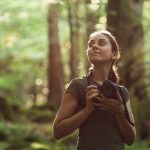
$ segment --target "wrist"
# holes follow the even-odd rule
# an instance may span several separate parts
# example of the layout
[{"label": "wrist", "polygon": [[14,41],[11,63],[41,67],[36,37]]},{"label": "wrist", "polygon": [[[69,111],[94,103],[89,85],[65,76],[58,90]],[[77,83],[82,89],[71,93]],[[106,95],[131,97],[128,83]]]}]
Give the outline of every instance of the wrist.
[{"label": "wrist", "polygon": [[85,107],[84,110],[85,113],[89,115],[90,114],[93,112],[94,108],[91,108]]}]

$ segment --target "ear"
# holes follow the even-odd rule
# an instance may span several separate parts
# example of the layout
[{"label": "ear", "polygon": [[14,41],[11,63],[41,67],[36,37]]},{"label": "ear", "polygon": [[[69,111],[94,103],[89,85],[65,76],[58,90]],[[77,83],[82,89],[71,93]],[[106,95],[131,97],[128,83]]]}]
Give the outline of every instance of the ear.
[{"label": "ear", "polygon": [[118,59],[118,56],[116,51],[115,50],[112,54],[112,59],[114,60]]}]

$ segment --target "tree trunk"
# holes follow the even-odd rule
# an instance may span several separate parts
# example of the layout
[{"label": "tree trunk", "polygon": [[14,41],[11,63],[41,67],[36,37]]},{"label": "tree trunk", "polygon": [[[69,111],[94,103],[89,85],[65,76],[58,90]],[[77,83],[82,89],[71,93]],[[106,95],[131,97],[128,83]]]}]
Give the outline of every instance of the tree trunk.
[{"label": "tree trunk", "polygon": [[[126,0],[127,1],[121,0],[110,0],[108,1],[107,10],[107,29],[113,33],[116,37],[118,40],[121,47],[122,58],[123,66],[121,67],[121,71],[125,84],[134,91],[134,93],[140,101],[145,97],[146,92],[143,88],[144,81],[140,82],[140,79],[144,79],[145,77],[145,66],[144,68],[145,60],[145,54],[143,46],[144,42],[143,43],[144,36],[142,24],[142,10],[143,2],[140,0],[136,1]],[[142,75],[138,73],[136,72],[142,72]]]},{"label": "tree trunk", "polygon": [[62,89],[63,83],[63,73],[61,55],[59,39],[58,22],[58,5],[56,4],[51,4],[50,6],[49,4],[48,21],[48,27],[49,33],[48,31],[49,45],[48,62],[48,86],[49,90],[48,97],[49,104],[53,107],[57,107],[60,102],[62,96],[62,92],[63,88]]},{"label": "tree trunk", "polygon": [[146,100],[148,100],[148,93],[147,86],[144,81],[146,73],[145,66],[145,53],[143,45],[144,45],[144,36],[142,24],[142,16],[143,0],[108,0],[107,9],[107,29],[113,33],[116,37],[119,42],[119,44],[121,48],[122,59],[122,63],[118,64],[120,65],[120,70],[121,76],[124,79],[120,82],[122,82],[126,85],[136,98],[139,102]]},{"label": "tree trunk", "polygon": [[7,99],[4,97],[0,96],[0,120],[2,115],[3,119],[10,121],[14,121],[16,116],[15,115],[15,114],[12,108],[11,104],[9,104]]},{"label": "tree trunk", "polygon": [[67,1],[68,13],[68,19],[70,30],[70,40],[71,44],[70,57],[70,69],[71,73],[70,74],[70,79],[72,79],[76,77],[78,77],[79,73],[79,57],[80,57],[79,53],[80,49],[79,32],[80,28],[79,24],[78,11],[79,2],[80,1],[76,0],[73,2]]}]

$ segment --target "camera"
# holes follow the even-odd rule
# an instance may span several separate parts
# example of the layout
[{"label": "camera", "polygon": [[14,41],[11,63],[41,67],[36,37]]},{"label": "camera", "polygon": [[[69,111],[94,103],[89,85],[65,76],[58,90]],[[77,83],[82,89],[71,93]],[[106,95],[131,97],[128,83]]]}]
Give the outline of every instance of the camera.
[{"label": "camera", "polygon": [[[117,99],[117,93],[118,89],[117,84],[113,83],[111,80],[107,80],[105,81],[104,81],[102,85],[98,85],[97,88],[104,96],[108,98]],[[96,100],[94,97],[93,101],[96,102]]]}]

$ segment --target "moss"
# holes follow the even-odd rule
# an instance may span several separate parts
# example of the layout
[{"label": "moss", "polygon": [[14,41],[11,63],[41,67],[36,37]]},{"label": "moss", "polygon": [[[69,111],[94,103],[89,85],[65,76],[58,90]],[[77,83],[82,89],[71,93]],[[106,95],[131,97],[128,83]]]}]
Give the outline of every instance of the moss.
[{"label": "moss", "polygon": [[30,109],[32,110],[28,110],[27,114],[28,118],[34,122],[41,123],[51,122],[54,118],[54,113],[48,110],[42,110],[34,109]]}]

